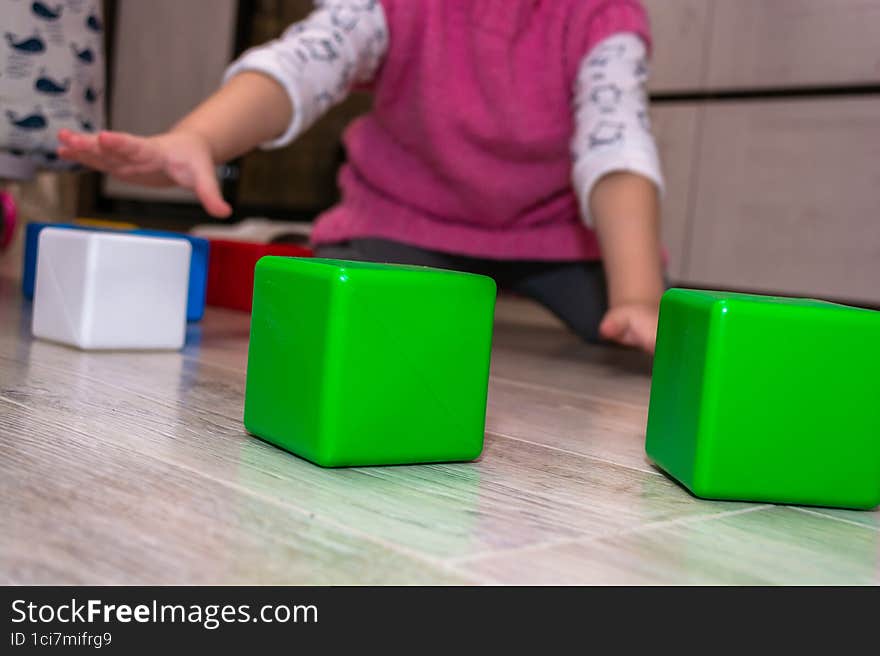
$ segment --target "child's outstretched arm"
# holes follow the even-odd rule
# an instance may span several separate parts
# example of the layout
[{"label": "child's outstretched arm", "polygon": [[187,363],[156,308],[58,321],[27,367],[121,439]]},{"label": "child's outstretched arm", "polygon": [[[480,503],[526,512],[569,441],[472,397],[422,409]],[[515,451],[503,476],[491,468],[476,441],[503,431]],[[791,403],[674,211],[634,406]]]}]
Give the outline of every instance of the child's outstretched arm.
[{"label": "child's outstretched arm", "polygon": [[663,183],[656,150],[647,115],[647,94],[645,88],[647,78],[646,49],[641,39],[633,34],[616,34],[597,45],[582,62],[575,89],[576,131],[572,146],[575,160],[573,178],[585,220],[595,228],[600,244],[607,281],[609,308],[600,326],[601,337],[650,352],[654,351],[660,297],[664,290],[660,235],[659,196]]},{"label": "child's outstretched arm", "polygon": [[63,131],[59,132],[59,156],[105,172],[129,182],[153,186],[177,185],[193,190],[209,214],[219,217],[229,216],[231,209],[221,196],[215,173],[215,166],[261,145],[267,148],[285,146],[335,104],[344,99],[353,85],[371,80],[387,49],[387,23],[380,3],[364,3],[360,0],[338,0],[315,10],[304,20],[288,28],[281,38],[247,52],[227,69],[224,86],[166,133],[146,138],[112,131],[93,135]]},{"label": "child's outstretched arm", "polygon": [[139,137],[125,133],[104,131],[96,135],[76,133],[65,130],[59,132],[59,156],[107,173],[125,181],[150,186],[164,186],[177,185],[194,191],[207,212],[213,216],[224,217],[231,213],[231,208],[222,198],[215,173],[215,165],[244,153],[261,143],[281,135],[290,121],[293,110],[285,90],[272,79],[258,73],[246,72],[236,76],[166,133],[150,137]]}]

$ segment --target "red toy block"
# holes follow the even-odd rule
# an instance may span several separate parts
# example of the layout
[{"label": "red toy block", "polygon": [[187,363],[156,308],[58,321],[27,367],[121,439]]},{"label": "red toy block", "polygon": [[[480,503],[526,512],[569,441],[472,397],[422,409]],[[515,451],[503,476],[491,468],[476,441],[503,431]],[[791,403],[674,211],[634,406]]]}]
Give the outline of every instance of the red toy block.
[{"label": "red toy block", "polygon": [[257,261],[264,256],[270,255],[279,256],[310,257],[314,254],[311,249],[303,246],[290,244],[275,244],[211,239],[207,289],[207,305],[216,306],[250,312],[252,306],[254,279],[254,271]]}]

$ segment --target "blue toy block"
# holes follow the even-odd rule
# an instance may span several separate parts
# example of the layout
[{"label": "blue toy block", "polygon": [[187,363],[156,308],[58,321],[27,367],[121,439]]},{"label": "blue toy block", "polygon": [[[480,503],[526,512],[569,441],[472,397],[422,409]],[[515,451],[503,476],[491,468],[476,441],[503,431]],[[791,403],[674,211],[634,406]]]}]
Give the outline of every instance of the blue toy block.
[{"label": "blue toy block", "polygon": [[[187,304],[187,321],[199,321],[204,313],[206,298],[208,263],[210,243],[206,239],[182,233],[143,229],[123,231],[130,234],[163,238],[184,239],[189,241],[192,247]],[[76,230],[114,232],[114,229],[71,224],[39,223],[29,223],[26,228],[22,281],[22,292],[26,299],[32,299],[34,294],[39,237],[40,231],[46,227],[52,227]]]}]

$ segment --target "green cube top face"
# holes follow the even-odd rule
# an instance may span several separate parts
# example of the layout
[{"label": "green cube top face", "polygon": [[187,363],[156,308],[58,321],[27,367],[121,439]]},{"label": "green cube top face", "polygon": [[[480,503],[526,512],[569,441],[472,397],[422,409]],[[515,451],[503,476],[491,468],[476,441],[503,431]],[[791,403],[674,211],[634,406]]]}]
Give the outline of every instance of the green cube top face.
[{"label": "green cube top face", "polygon": [[880,502],[880,312],[814,300],[680,289],[669,289],[661,301],[646,442],[648,456],[696,495],[707,498],[870,509]]},{"label": "green cube top face", "polygon": [[322,259],[266,256],[256,265],[244,418],[249,432],[322,466],[350,466],[474,460],[482,452],[496,286],[490,277],[424,267]]}]

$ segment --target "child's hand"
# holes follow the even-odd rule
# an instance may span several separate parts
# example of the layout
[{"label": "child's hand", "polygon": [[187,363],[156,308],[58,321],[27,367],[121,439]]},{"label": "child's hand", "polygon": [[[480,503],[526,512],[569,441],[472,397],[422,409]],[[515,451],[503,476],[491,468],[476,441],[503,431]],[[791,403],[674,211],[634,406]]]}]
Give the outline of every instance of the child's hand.
[{"label": "child's hand", "polygon": [[613,307],[606,313],[599,327],[600,335],[605,339],[617,342],[626,346],[636,347],[653,355],[655,348],[658,318],[658,306],[650,304],[639,304],[633,303]]},{"label": "child's hand", "polygon": [[171,132],[148,138],[139,137],[125,133],[104,131],[96,135],[77,133],[67,130],[60,130],[58,136],[60,143],[58,154],[61,158],[77,162],[106,173],[127,182],[150,186],[166,186],[177,185],[194,191],[206,211],[214,217],[228,217],[231,213],[231,207],[223,200],[215,174],[215,169],[210,147],[206,140],[194,133],[184,132]]}]

